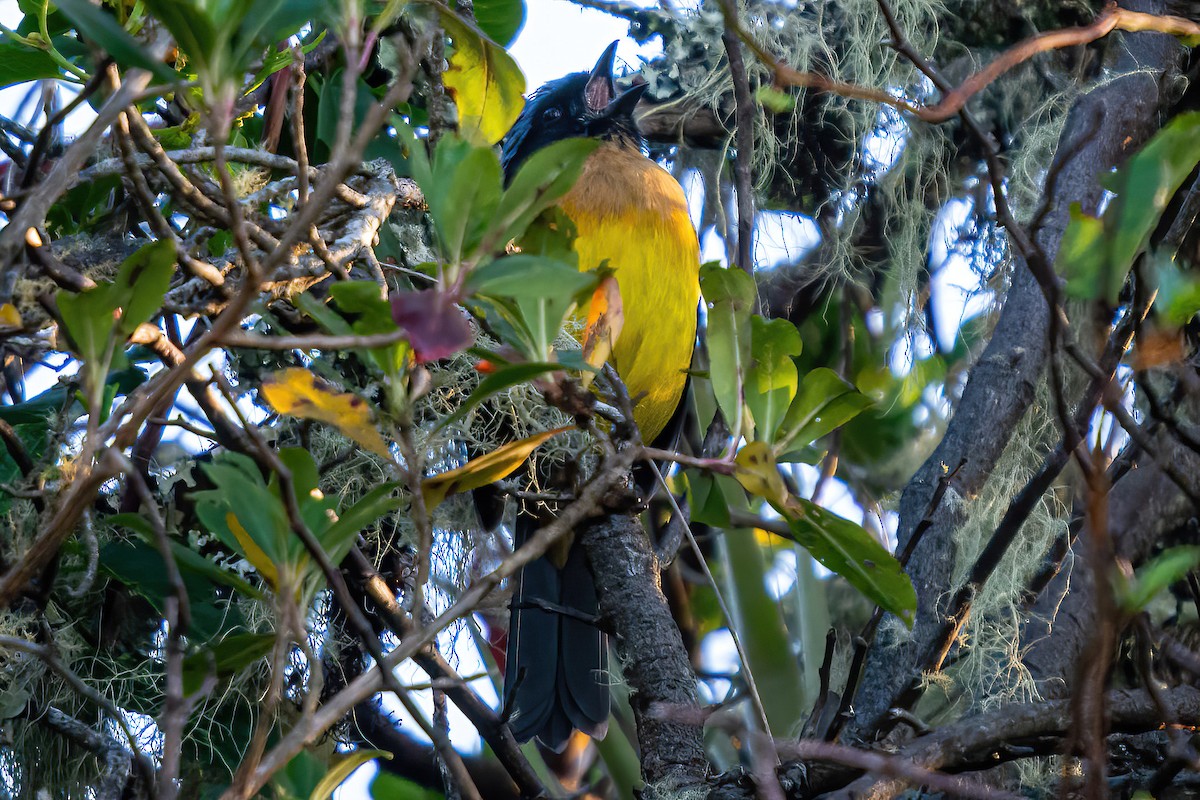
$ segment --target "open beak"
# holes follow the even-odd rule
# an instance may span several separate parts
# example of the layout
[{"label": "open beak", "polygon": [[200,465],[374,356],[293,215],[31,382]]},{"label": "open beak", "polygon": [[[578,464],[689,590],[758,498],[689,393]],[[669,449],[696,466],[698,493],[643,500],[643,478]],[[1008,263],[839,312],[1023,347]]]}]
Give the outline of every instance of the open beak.
[{"label": "open beak", "polygon": [[605,119],[619,118],[623,116],[631,117],[636,106],[649,87],[649,83],[642,83],[633,86],[619,95],[604,109],[601,115]]},{"label": "open beak", "polygon": [[613,41],[603,52],[589,76],[585,89],[585,101],[588,111],[593,114],[599,114],[605,111],[610,104],[614,102],[616,91],[612,75],[618,41]]}]

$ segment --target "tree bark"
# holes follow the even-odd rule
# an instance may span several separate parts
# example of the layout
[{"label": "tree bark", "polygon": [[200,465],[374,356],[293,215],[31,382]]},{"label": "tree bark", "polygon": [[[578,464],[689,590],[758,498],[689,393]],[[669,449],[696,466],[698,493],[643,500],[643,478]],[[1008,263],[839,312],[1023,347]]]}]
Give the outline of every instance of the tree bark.
[{"label": "tree bark", "polygon": [[[1088,567],[1090,537],[1085,527],[1078,537],[1062,568],[1038,598],[1022,634],[1025,656],[1023,660],[1043,697],[1063,697],[1070,694],[1080,656],[1096,631],[1098,608],[1092,571]],[[1108,530],[1117,557],[1136,565],[1146,559],[1157,545],[1166,544],[1170,534],[1184,526],[1198,511],[1191,501],[1148,455],[1143,454],[1138,463],[1115,483],[1108,497]],[[1173,464],[1180,473],[1189,476],[1200,476],[1200,456],[1165,431],[1158,438],[1156,451],[1160,459]]]},{"label": "tree bark", "polygon": [[[930,501],[945,471],[962,464],[907,566],[918,595],[918,613],[911,636],[904,636],[898,625],[883,626],[866,666],[856,706],[858,714],[844,732],[849,742],[877,730],[894,699],[918,672],[945,615],[944,604],[957,558],[956,535],[967,519],[971,502],[984,486],[1021,418],[1029,411],[1048,356],[1048,306],[1028,264],[1018,256],[1003,310],[984,354],[971,369],[964,392],[939,446],[910,481],[900,500],[899,546],[902,550],[928,512]],[[1068,222],[1071,203],[1079,202],[1086,213],[1095,213],[1104,193],[1098,178],[1140,147],[1159,127],[1161,113],[1173,98],[1163,85],[1172,77],[1182,49],[1172,37],[1155,33],[1135,33],[1114,40],[1123,49],[1112,67],[1118,77],[1080,98],[1069,114],[1051,174],[1055,176],[1053,187],[1048,187],[1044,223],[1035,233],[1037,243],[1052,264]],[[1126,2],[1121,5],[1135,10],[1162,13],[1162,2]]]},{"label": "tree bark", "polygon": [[599,591],[601,616],[613,633],[625,678],[631,690],[630,701],[635,716],[642,773],[647,784],[677,791],[705,784],[707,767],[701,727],[693,723],[701,717],[692,666],[660,584],[659,563],[637,516],[613,514],[587,524],[580,533]]}]

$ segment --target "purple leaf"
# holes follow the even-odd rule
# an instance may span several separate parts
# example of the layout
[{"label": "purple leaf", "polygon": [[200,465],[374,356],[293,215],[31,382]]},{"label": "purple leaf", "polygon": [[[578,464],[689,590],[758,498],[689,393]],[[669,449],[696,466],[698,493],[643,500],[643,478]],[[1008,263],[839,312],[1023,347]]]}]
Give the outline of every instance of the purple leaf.
[{"label": "purple leaf", "polygon": [[463,312],[448,295],[435,289],[413,292],[393,293],[390,298],[393,320],[406,334],[417,361],[426,362],[447,358],[471,345],[474,339],[474,332]]}]

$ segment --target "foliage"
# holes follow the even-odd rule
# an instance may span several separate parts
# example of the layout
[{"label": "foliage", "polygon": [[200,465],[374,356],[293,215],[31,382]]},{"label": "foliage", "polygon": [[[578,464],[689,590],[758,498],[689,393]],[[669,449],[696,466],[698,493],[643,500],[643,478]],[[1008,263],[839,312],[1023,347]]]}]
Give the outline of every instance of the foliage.
[{"label": "foliage", "polygon": [[[1181,190],[1200,162],[1200,114],[1180,112],[1105,179],[1103,208],[1073,207],[1040,301],[1078,303],[1054,308],[1049,376],[991,377],[1038,348],[978,360],[994,320],[985,314],[940,343],[919,316],[947,312],[929,277],[934,247],[921,235],[968,208],[967,253],[946,251],[982,275],[1006,269],[986,154],[957,127],[930,147],[929,131],[832,93],[786,91],[749,64],[759,151],[712,159],[701,230],[736,230],[722,192],[748,190],[735,167],[756,160],[764,194],[787,211],[811,213],[822,239],[809,263],[750,272],[713,262],[701,266],[702,321],[680,438],[646,451],[631,424],[634,402],[606,363],[624,322],[619,280],[611,265],[579,265],[573,223],[559,207],[599,142],[573,138],[542,148],[506,181],[495,147],[522,109],[526,79],[507,50],[527,14],[523,0],[376,2],[20,0],[20,23],[0,30],[0,88],[53,79],[75,85],[104,122],[100,145],[5,120],[4,281],[0,283],[0,520],[0,710],[0,795],[327,798],[356,768],[382,757],[402,762],[373,778],[372,797],[431,797],[469,771],[446,742],[448,695],[488,741],[473,770],[634,796],[637,770],[654,779],[654,725],[709,719],[702,779],[745,763],[768,777],[784,739],[833,740],[853,719],[865,653],[933,652],[937,663],[900,663],[903,693],[869,686],[939,726],[1004,704],[1029,687],[1020,631],[979,641],[961,631],[1008,630],[1051,546],[1021,532],[1022,483],[1039,488],[1031,504],[1062,528],[1062,550],[1083,526],[1095,572],[1104,667],[1127,625],[1173,637],[1194,612],[1161,613],[1200,564],[1185,511],[1197,495],[1192,462],[1190,328],[1197,312],[1193,188]],[[496,588],[539,551],[559,558],[562,542],[510,540],[502,498],[584,520],[637,514],[661,569],[641,576],[672,615],[697,675],[673,676],[713,708],[654,706],[633,652],[613,662],[618,702],[609,736],[575,776],[533,748],[520,749],[455,670],[502,655]],[[768,45],[836,71],[878,52],[876,4],[853,0],[814,11],[752,2],[741,12]],[[639,9],[634,26],[664,34],[671,63],[643,65],[656,91],[697,112],[731,99],[729,63],[707,64],[732,21],[707,6],[685,19]],[[1126,476],[1153,472],[1174,488],[1153,511],[1160,538],[1127,557],[1121,518],[1105,510]],[[985,97],[1006,147],[1024,148],[1025,72]],[[995,431],[972,400],[1028,390],[1036,406]],[[915,102],[927,88],[888,54],[869,74]],[[434,744],[421,753],[441,770],[430,780],[388,742],[416,727]],[[1066,426],[1091,413],[1094,427],[1023,436],[1037,414]],[[726,632],[735,645],[732,669],[715,668],[706,646]],[[1011,577],[999,604],[970,607],[994,573]],[[873,172],[864,164],[889,136],[910,149]],[[128,109],[107,109],[118,84],[150,76]],[[960,442],[971,485],[937,455],[946,441]],[[376,666],[419,665],[431,682],[415,687]],[[910,555],[944,563],[945,582],[922,582]],[[1074,454],[1082,481],[1035,483],[1068,460]],[[982,658],[1000,658],[1006,674],[968,681]],[[988,559],[1016,543],[1023,563],[1004,572]],[[926,8],[966,42],[969,31],[941,6]],[[47,207],[24,231],[12,223],[42,199]],[[414,722],[397,731],[385,698]],[[1015,754],[1024,753],[1003,739],[979,752]],[[683,146],[666,163],[705,160]],[[1126,427],[1135,445],[1095,433]],[[918,4],[902,3],[899,21],[911,27]],[[669,491],[644,492],[653,469]],[[414,698],[429,697],[435,714],[426,721]],[[921,637],[952,629],[940,649]],[[826,268],[855,257],[862,271]],[[1060,728],[1019,740],[1051,742]],[[908,192],[903,213],[886,202]],[[65,758],[35,760],[49,746]]]}]

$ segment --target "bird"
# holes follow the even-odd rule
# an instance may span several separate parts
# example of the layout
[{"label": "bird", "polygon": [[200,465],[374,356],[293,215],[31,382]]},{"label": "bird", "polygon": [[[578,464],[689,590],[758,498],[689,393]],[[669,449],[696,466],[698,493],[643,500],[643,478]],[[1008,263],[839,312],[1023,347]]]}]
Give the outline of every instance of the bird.
[{"label": "bird", "polygon": [[[608,264],[622,295],[623,323],[610,358],[634,401],[633,416],[644,441],[651,442],[664,433],[683,398],[696,335],[700,261],[698,239],[689,215],[686,195],[677,179],[647,156],[632,113],[647,87],[644,83],[619,92],[612,77],[617,41],[607,47],[593,69],[550,81],[532,94],[502,144],[501,162],[507,181],[536,150],[563,139],[583,137],[601,140],[599,146],[587,157],[578,180],[557,205],[575,225],[574,247],[581,271]],[[549,749],[561,753],[575,729],[598,739],[606,734],[610,703],[607,636],[596,624],[599,611],[595,582],[582,547],[572,541],[526,566],[517,579],[511,604],[504,692],[510,727],[518,742],[536,738]],[[540,526],[535,514],[518,513],[513,536],[518,547]]]}]

